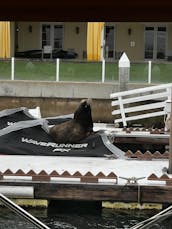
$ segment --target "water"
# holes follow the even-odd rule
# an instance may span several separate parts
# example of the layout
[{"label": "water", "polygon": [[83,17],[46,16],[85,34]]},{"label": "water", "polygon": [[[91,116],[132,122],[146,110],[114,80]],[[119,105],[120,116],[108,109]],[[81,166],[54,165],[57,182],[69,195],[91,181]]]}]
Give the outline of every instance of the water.
[{"label": "water", "polygon": [[[89,210],[85,212],[81,210],[75,211],[59,211],[54,209],[51,211],[44,209],[28,209],[27,211],[36,217],[52,229],[122,229],[126,229],[149,217],[153,215],[158,212],[153,211],[125,210],[103,209],[100,211],[90,212]],[[1,206],[0,211],[0,229],[34,229],[37,227],[32,226],[31,223],[27,222],[17,215],[6,208]]]}]

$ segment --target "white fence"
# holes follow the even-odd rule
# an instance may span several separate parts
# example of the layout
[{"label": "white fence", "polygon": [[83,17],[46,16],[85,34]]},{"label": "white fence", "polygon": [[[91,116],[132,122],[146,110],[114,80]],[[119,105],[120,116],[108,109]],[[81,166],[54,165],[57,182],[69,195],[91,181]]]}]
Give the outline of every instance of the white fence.
[{"label": "white fence", "polygon": [[[166,114],[165,108],[166,104],[166,100],[170,100],[171,98],[171,92],[172,84],[164,84],[162,85],[136,89],[127,91],[114,93],[110,94],[110,98],[113,99],[112,104],[110,105],[118,107],[116,109],[112,111],[112,115],[117,115],[118,117],[119,118],[115,119],[114,123],[123,123],[123,126],[127,126],[127,122],[130,121],[148,118],[152,117],[161,116]],[[145,102],[146,100],[146,105],[140,105],[141,102]]]},{"label": "white fence", "polygon": [[[106,63],[105,59],[102,59],[100,63],[101,63],[101,81],[103,84],[106,80],[106,67],[107,61]],[[146,63],[148,67],[147,74],[147,83],[149,83],[149,85],[152,81],[152,63],[153,62],[149,61]],[[15,80],[15,65],[18,60],[17,58],[12,57],[11,60],[11,80]],[[55,79],[58,83],[60,80],[60,66],[61,62],[60,59],[56,59],[56,72]],[[119,80],[119,75],[117,76],[118,80]],[[114,64],[115,66],[115,63]]]},{"label": "white fence", "polygon": [[[11,59],[11,80],[14,80],[15,78],[15,59],[13,56]],[[101,82],[103,83],[105,80],[105,59],[102,59],[101,64],[101,69],[102,67],[101,72]],[[59,77],[60,65],[60,59],[57,58],[56,61],[56,81],[58,82],[60,81]]]}]

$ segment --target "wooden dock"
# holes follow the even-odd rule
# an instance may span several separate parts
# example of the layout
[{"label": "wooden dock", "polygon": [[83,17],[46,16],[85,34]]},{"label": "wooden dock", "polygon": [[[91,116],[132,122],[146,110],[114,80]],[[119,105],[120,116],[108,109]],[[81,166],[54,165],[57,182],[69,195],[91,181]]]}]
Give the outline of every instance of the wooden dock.
[{"label": "wooden dock", "polygon": [[103,184],[83,183],[50,182],[42,181],[43,182],[33,181],[35,182],[29,181],[25,182],[21,181],[5,181],[0,183],[1,185],[10,186],[32,186],[34,189],[34,199],[60,200],[68,200],[101,201],[128,202],[134,203],[132,202],[141,203],[151,203],[172,204],[172,196],[171,194],[172,190],[172,186],[150,185],[149,186],[145,185],[118,185],[114,184],[108,185]]},{"label": "wooden dock", "polygon": [[[94,124],[94,131],[100,131],[101,141],[96,142],[97,146],[103,145],[103,148],[97,148],[98,153],[102,153],[100,158],[98,154],[93,155],[92,150],[88,158],[88,153],[84,156],[76,154],[69,156],[68,151],[65,155],[63,148],[51,143],[48,135],[44,128],[41,128],[41,134],[36,134],[33,139],[25,133],[26,137],[23,137],[23,124],[21,129],[20,123],[8,128],[2,129],[1,138],[3,147],[1,149],[0,162],[0,193],[15,198],[27,198],[53,200],[71,200],[94,201],[102,201],[125,202],[130,203],[134,202],[139,203],[149,203],[172,204],[172,176],[167,173],[169,165],[170,154],[168,151],[160,152],[159,151],[153,152],[148,151],[140,153],[138,145],[148,144],[153,146],[153,150],[157,150],[154,145],[163,146],[163,150],[169,146],[169,133],[159,130],[145,129],[140,130],[125,128],[121,129],[117,128],[113,125],[101,124]],[[121,118],[115,122],[123,122],[123,126],[127,126],[127,122],[137,119],[143,118],[143,115],[129,117],[123,112],[132,113],[135,109],[142,112],[143,108],[147,110],[159,107],[164,110],[151,113],[146,117],[152,116],[166,115],[164,108],[166,102],[160,102],[138,107],[122,109],[121,92],[111,96],[118,96],[118,101],[113,101],[112,106],[120,106],[122,110],[116,110],[111,113],[114,115],[122,114]],[[156,96],[161,96],[166,99],[169,98],[169,90],[171,84],[167,86],[163,85],[158,87],[150,87],[144,91],[147,93],[149,89],[158,91],[162,89],[166,92],[160,93],[158,92]],[[28,131],[28,127],[31,127],[33,132],[33,127],[43,126],[42,120],[32,120],[34,124],[29,121],[24,129]],[[131,145],[137,145],[135,152],[116,147],[117,143],[123,146],[126,144]],[[148,98],[152,100],[152,93],[142,96],[136,101],[147,101]],[[16,144],[16,139],[13,143],[14,136],[9,134],[16,132],[17,140],[17,146],[15,151],[13,151]],[[42,137],[39,139],[36,137],[42,134],[42,129],[47,138],[43,142]],[[132,100],[124,98],[124,104],[131,103]],[[92,142],[90,150],[95,149],[95,142]],[[60,150],[60,156],[54,156],[57,150]],[[21,154],[25,154],[26,148],[24,148],[24,143],[28,144],[26,155]],[[138,89],[139,94],[143,92],[143,89]],[[51,152],[47,152],[51,144]],[[48,156],[37,156],[34,154],[41,155],[50,155]],[[36,146],[41,146],[40,152]],[[127,95],[133,91],[123,93]],[[82,147],[77,149],[82,152]],[[19,137],[19,128],[21,131]],[[109,150],[112,153],[108,154]]]},{"label": "wooden dock", "polygon": [[[144,203],[162,203],[160,204],[172,203],[172,176],[165,174],[164,169],[168,164],[168,160],[148,160],[116,159],[110,160],[106,158],[91,158],[51,156],[52,157],[40,156],[11,156],[1,155],[0,174],[0,188],[5,186],[8,190],[11,187],[20,187],[22,188],[29,187],[33,188],[33,194],[32,198],[36,199],[59,200],[74,200],[97,201],[131,202]],[[14,192],[14,197],[18,194]]]}]

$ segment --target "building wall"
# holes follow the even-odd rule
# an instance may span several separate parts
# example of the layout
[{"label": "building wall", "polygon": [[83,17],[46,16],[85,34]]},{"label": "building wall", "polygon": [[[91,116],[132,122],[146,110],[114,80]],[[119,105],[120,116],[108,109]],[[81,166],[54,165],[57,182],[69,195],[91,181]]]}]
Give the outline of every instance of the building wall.
[{"label": "building wall", "polygon": [[[32,49],[40,49],[41,47],[40,43],[41,39],[40,34],[40,23],[38,22],[18,22],[18,51],[22,51]],[[29,26],[32,26],[32,32],[29,31]]]},{"label": "building wall", "polygon": [[120,24],[116,24],[116,51],[119,52],[125,52],[131,61],[138,60],[143,60],[144,58],[144,25],[140,23],[118,23]]},{"label": "building wall", "polygon": [[[64,23],[64,49],[68,50],[69,49],[70,49],[74,50],[77,54],[78,52],[78,57],[79,59],[83,59],[83,52],[86,52],[86,48],[87,34],[87,23],[81,22],[67,22],[69,23]],[[77,28],[79,28],[79,30],[77,33]]]},{"label": "building wall", "polygon": [[[144,61],[144,31],[145,25],[149,25],[149,23],[139,23],[129,22],[121,23],[109,22],[104,25],[113,25],[115,29],[115,35],[114,44],[115,50],[113,51],[120,52],[125,52],[131,61]],[[86,57],[87,26],[87,22],[67,22],[63,23],[64,27],[64,33],[63,50],[73,50],[78,53],[78,59],[83,59],[83,57]],[[18,22],[18,51],[21,51],[29,49],[41,49],[41,22]],[[172,23],[167,23],[167,50],[172,50]],[[30,24],[32,27],[32,32],[29,32],[29,28]],[[77,27],[79,29],[77,32]]]},{"label": "building wall", "polygon": [[[77,52],[78,54],[78,58],[82,60],[83,55],[83,51],[87,50],[86,49],[86,23],[79,22],[75,22],[71,23],[72,22],[65,22],[67,23],[62,23],[64,26],[64,38],[63,49],[66,50],[73,50]],[[18,25],[19,30],[18,35],[18,51],[21,51],[31,49],[40,49],[41,47],[41,22],[19,22]],[[32,27],[32,32],[29,32],[29,28],[30,24]],[[76,27],[80,28],[79,29],[79,33],[76,32]]]}]

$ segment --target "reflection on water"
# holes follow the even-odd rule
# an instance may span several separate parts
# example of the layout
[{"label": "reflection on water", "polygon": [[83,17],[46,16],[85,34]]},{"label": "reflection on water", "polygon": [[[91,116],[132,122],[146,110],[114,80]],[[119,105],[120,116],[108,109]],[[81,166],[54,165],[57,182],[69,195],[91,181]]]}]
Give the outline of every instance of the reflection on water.
[{"label": "reflection on water", "polygon": [[51,228],[58,228],[62,229],[66,228],[75,229],[75,228],[80,229],[80,228],[85,229],[98,229],[96,228],[104,229],[129,228],[133,225],[134,225],[138,222],[146,218],[144,217],[139,214],[137,216],[137,213],[130,215],[126,212],[120,211],[122,212],[112,210],[104,209],[101,215],[97,215],[91,214],[93,215],[85,214],[69,214],[71,215],[62,214],[50,217],[48,222],[48,226],[49,224]]},{"label": "reflection on water", "polygon": [[[158,212],[148,211],[136,211],[122,210],[104,209],[100,212],[81,211],[78,208],[78,211],[70,211],[68,208],[68,211],[59,211],[54,208],[54,209],[50,211],[41,209],[37,210],[33,209],[30,209],[27,211],[36,217],[52,229],[122,229],[126,229],[149,217],[153,215]],[[29,223],[22,219],[14,213],[4,207],[4,208],[0,207],[0,229],[32,229],[36,228]]]}]

